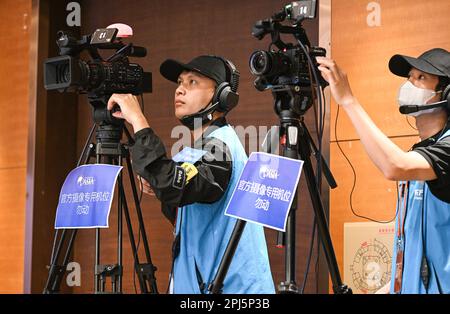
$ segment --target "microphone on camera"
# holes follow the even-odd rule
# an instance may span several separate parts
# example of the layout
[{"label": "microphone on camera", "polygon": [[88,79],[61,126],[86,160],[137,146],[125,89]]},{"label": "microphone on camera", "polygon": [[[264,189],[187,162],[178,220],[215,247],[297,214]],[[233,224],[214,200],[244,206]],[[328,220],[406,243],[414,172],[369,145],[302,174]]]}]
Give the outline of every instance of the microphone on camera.
[{"label": "microphone on camera", "polygon": [[145,57],[147,54],[147,49],[145,47],[135,46],[131,46],[129,56],[132,57]]}]

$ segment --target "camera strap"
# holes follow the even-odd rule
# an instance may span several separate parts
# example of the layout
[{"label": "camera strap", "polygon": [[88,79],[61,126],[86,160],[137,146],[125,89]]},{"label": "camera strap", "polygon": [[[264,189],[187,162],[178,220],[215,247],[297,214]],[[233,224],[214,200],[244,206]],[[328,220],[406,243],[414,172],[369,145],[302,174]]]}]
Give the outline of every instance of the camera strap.
[{"label": "camera strap", "polygon": [[399,200],[402,205],[398,204],[402,207],[401,209],[397,227],[396,243],[396,247],[397,251],[395,262],[394,290],[394,294],[399,294],[402,288],[404,259],[404,239],[405,237],[404,230],[406,214],[408,207],[409,189],[410,181],[400,182],[399,185],[400,196]]}]

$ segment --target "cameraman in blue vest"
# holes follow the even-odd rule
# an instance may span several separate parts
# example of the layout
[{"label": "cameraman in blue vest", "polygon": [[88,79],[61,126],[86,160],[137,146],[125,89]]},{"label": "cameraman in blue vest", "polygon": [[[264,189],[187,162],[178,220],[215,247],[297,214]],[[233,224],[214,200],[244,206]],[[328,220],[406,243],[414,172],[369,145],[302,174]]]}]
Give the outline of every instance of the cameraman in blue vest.
[{"label": "cameraman in blue vest", "polygon": [[[231,62],[223,58],[215,56],[199,56],[186,64],[170,59],[162,63],[160,71],[165,78],[177,84],[174,101],[175,114],[182,124],[190,129],[194,142],[193,147],[185,147],[182,152],[171,158],[167,157],[163,143],[150,127],[134,95],[113,94],[108,103],[109,111],[118,106],[121,110],[113,112],[114,117],[124,119],[132,125],[135,133],[135,143],[131,148],[132,161],[136,171],[162,203],[163,214],[175,225],[170,293],[208,293],[208,286],[213,280],[231,235],[236,219],[223,215],[247,159],[245,151],[236,133],[226,120],[225,115],[237,105],[239,96],[237,92],[239,77],[239,73]],[[243,233],[224,282],[223,293],[275,293],[263,228],[255,224],[247,224]]]},{"label": "cameraman in blue vest", "polygon": [[408,152],[404,152],[379,130],[352,93],[347,76],[332,59],[318,57],[319,69],[326,80],[330,83],[331,93],[338,104],[344,108],[356,130],[366,151],[371,159],[388,180],[399,181],[398,212],[396,219],[396,226],[390,288],[390,293],[422,294],[429,293],[450,293],[450,125],[449,121],[450,105],[450,53],[444,49],[436,48],[425,52],[417,58],[400,55],[394,55],[389,62],[389,69],[394,74],[408,79],[400,88],[398,99],[401,113],[414,116],[421,141],[413,146]]}]

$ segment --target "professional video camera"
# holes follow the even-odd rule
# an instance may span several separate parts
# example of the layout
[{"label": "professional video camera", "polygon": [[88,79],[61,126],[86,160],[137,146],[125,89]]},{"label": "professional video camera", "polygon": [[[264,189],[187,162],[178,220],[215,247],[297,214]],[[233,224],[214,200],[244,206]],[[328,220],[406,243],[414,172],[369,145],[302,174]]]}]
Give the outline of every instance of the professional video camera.
[{"label": "professional video camera", "polygon": [[[325,87],[328,83],[310,67],[312,63],[316,69],[317,67],[316,56],[326,56],[326,49],[319,47],[312,47],[304,29],[301,24],[304,19],[311,19],[315,18],[316,13],[316,0],[296,1],[285,6],[280,12],[275,14],[269,19],[257,21],[252,30],[252,35],[260,40],[270,33],[272,40],[268,51],[260,50],[253,53],[250,58],[249,62],[251,73],[257,77],[254,83],[255,87],[260,91],[271,89],[275,96],[287,98],[291,98],[294,102],[290,104],[298,113],[302,114],[313,104],[312,89],[313,84],[311,77],[317,76],[318,85]],[[298,44],[286,43],[281,40],[281,34],[292,34],[298,42]],[[293,21],[293,25],[289,26],[280,24],[287,19]],[[276,46],[279,50],[271,50],[272,45]],[[277,112],[282,108],[276,108]]]},{"label": "professional video camera", "polygon": [[[128,57],[145,57],[147,52],[144,47],[133,46],[132,42],[125,45],[118,36],[118,28],[97,29],[92,35],[84,35],[79,41],[70,34],[62,31],[57,32],[57,44],[59,48],[59,57],[49,58],[44,62],[44,85],[47,90],[58,90],[62,92],[68,92],[87,93],[90,102],[94,107],[94,121],[99,122],[105,121],[120,123],[107,112],[106,105],[109,98],[113,93],[130,93],[136,95],[152,91],[152,76],[150,72],[144,72],[140,65],[129,62]],[[115,53],[105,60],[100,56],[99,49],[116,49]],[[83,51],[87,51],[92,60],[86,62],[79,58]]]},{"label": "professional video camera", "polygon": [[[342,294],[352,293],[351,289],[342,283],[336,258],[320,193],[323,174],[331,188],[335,188],[337,185],[322,155],[322,142],[324,131],[326,107],[324,101],[323,88],[328,84],[320,74],[316,60],[316,56],[326,56],[325,48],[312,47],[302,26],[303,20],[316,18],[317,0],[293,1],[269,19],[257,21],[252,30],[252,35],[260,40],[270,33],[272,41],[267,52],[262,50],[253,53],[250,58],[250,71],[256,76],[255,87],[261,91],[270,89],[274,98],[274,109],[280,120],[279,127],[275,130],[278,141],[273,141],[273,134],[268,135],[270,144],[265,147],[270,153],[272,142],[279,145],[282,156],[303,161],[303,173],[305,177],[315,215],[315,221],[330,273],[334,292]],[[298,289],[296,281],[296,225],[297,195],[292,202],[286,225],[286,232],[278,232],[277,245],[285,248],[285,280],[278,285],[278,293],[303,293],[306,283],[304,279],[302,290]],[[316,127],[318,145],[316,146],[306,125],[304,114],[317,100]],[[281,34],[292,34],[298,44],[286,43],[281,40]],[[316,159],[317,170],[314,172],[311,159],[313,155]],[[293,21],[291,25],[282,25],[285,20]],[[308,266],[312,256],[310,252],[308,259]],[[271,50],[274,44],[278,50]],[[226,255],[223,260],[231,260]],[[307,279],[308,267],[304,275]],[[311,233],[315,234],[316,225]],[[223,273],[216,277],[223,278]],[[310,251],[312,253],[313,237]],[[215,283],[214,287],[219,285]]]},{"label": "professional video camera", "polygon": [[[112,293],[122,293],[123,259],[123,237],[122,224],[125,217],[134,263],[134,268],[142,293],[158,293],[155,274],[156,268],[152,263],[151,256],[130,156],[130,146],[135,141],[126,127],[123,119],[114,118],[111,111],[107,110],[107,103],[112,94],[117,93],[138,95],[152,90],[152,74],[144,71],[140,65],[129,62],[128,57],[146,57],[146,48],[122,43],[121,38],[132,36],[132,29],[128,25],[117,23],[103,29],[98,29],[91,35],[85,35],[79,40],[64,31],[57,32],[57,44],[59,48],[59,57],[47,59],[44,64],[44,81],[46,90],[58,90],[62,92],[74,92],[87,95],[91,105],[94,123],[85,142],[82,152],[78,160],[77,167],[89,163],[94,156],[97,164],[126,165],[138,222],[139,241],[136,245],[124,186],[123,173],[119,174],[117,178],[118,187],[117,208],[117,247],[118,255],[116,264],[100,265],[100,228],[95,229],[95,258],[94,289],[95,293],[106,293],[106,278],[111,278]],[[60,286],[71,255],[78,230],[69,228],[55,233],[47,281],[43,293],[60,293]],[[100,54],[99,49],[115,49],[114,53],[105,60]],[[141,238],[145,252],[145,263],[140,262],[139,245]],[[80,55],[86,51],[92,60],[84,61]],[[128,139],[127,143],[121,143],[124,132]],[[91,143],[95,131],[96,143]]]}]

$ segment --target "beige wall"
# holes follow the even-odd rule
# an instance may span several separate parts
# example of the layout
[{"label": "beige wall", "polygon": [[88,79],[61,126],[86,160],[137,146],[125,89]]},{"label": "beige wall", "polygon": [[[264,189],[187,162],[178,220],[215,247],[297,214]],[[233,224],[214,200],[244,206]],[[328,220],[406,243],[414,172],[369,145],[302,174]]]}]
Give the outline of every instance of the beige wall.
[{"label": "beige wall", "polygon": [[[440,47],[450,50],[450,29],[448,25],[448,12],[450,12],[450,1],[446,0],[413,1],[407,0],[332,0],[332,56],[341,67],[348,73],[353,92],[381,130],[402,148],[406,150],[418,139],[416,131],[408,125],[406,118],[399,113],[396,98],[398,87],[404,80],[391,74],[387,65],[391,56],[397,53],[415,56],[433,47]],[[355,168],[357,178],[353,201],[353,207],[357,213],[380,220],[390,219],[395,215],[396,191],[395,182],[387,181],[371,162],[364,150],[345,112],[341,110],[338,121],[337,134],[339,143]],[[350,167],[337,147],[335,134],[336,104],[332,101],[331,110],[331,125],[330,164],[339,186],[330,194],[330,228],[339,265],[342,272],[343,252],[343,223],[348,222],[365,221],[351,214],[349,197],[353,182],[353,177]],[[381,25],[377,27],[368,27],[367,18],[371,11],[366,8],[371,3],[379,3],[381,11]]]},{"label": "beige wall", "polygon": [[1,0],[0,5],[0,96],[1,119],[0,126],[0,293],[21,293],[23,289],[24,245],[24,233],[25,215],[27,142],[28,130],[28,88],[29,18],[31,10],[31,0]]}]

